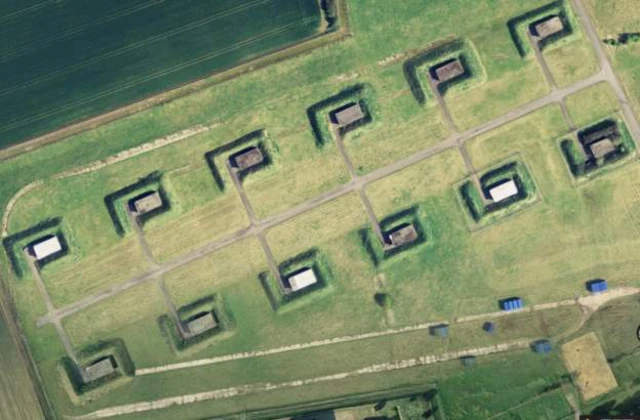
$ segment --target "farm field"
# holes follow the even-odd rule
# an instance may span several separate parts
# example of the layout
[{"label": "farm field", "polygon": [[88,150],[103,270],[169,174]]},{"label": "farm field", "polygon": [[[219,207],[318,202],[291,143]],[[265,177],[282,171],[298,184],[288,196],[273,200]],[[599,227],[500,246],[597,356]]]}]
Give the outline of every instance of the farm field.
[{"label": "farm field", "polygon": [[[0,54],[3,72],[0,87],[0,106],[7,110],[0,121],[0,148],[138,100],[147,96],[233,66],[247,60],[320,33],[321,15],[317,1],[302,0],[290,2],[275,0],[218,1],[205,5],[197,1],[179,1],[138,0],[91,4],[90,8],[78,1],[40,3],[33,6],[17,3],[5,8],[1,33],[4,42]],[[17,68],[29,70],[16,72]]]},{"label": "farm field", "polygon": [[[586,34],[571,1],[502,1],[497,9],[490,1],[437,0],[427,9],[418,0],[399,3],[348,1],[350,35],[335,43],[246,74],[0,163],[3,247],[2,266],[22,330],[55,416],[192,419],[210,416],[272,418],[390,398],[437,388],[435,404],[448,418],[562,418],[598,402],[583,401],[560,353],[561,345],[593,328],[608,359],[622,392],[631,393],[635,379],[622,365],[636,367],[635,348],[625,345],[629,324],[605,331],[611,307],[635,314],[637,296],[607,303],[601,310],[588,305],[586,281],[605,278],[613,296],[637,293],[640,199],[637,121],[628,118],[625,95],[614,76],[602,70],[597,49]],[[593,172],[576,174],[563,144],[605,123],[616,124],[610,135],[622,144],[615,159],[597,159]],[[525,34],[526,26],[547,13],[560,13],[571,30],[540,50]],[[458,83],[436,85],[426,68],[457,53],[470,74]],[[56,233],[65,243],[59,258],[37,262],[22,250],[39,237]],[[117,362],[115,375],[86,384],[82,368],[107,354]],[[501,204],[485,190],[503,176],[512,176],[518,193]],[[412,244],[396,245],[389,233],[408,224],[416,233]],[[356,123],[342,124],[334,110],[355,106],[363,116]],[[191,336],[189,322],[205,313],[215,325]],[[525,308],[512,313],[503,311],[505,298],[518,298]],[[550,339],[551,354],[534,354],[532,342]],[[142,196],[158,201],[160,208],[146,212],[137,207]],[[483,212],[475,214],[466,187],[474,189]],[[310,273],[315,281],[301,288],[293,279]],[[276,8],[267,0],[251,5]]]}]

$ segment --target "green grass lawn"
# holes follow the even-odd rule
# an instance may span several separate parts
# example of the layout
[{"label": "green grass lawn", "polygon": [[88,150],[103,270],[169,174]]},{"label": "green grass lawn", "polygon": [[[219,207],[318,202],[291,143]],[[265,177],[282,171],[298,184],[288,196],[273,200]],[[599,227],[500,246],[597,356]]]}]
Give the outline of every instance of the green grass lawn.
[{"label": "green grass lawn", "polygon": [[[475,366],[447,378],[440,382],[438,387],[443,404],[443,408],[448,418],[485,419],[498,415],[500,419],[523,418],[540,418],[547,419],[562,418],[562,412],[571,413],[570,408],[562,396],[557,394],[545,395],[544,389],[556,383],[562,383],[562,376],[567,374],[557,351],[548,355],[538,355],[527,350],[509,355],[494,356],[491,363],[481,361]],[[562,411],[561,413],[545,412],[543,403],[553,403],[554,407]],[[536,417],[524,417],[526,412],[540,411],[546,414]],[[523,417],[513,417],[509,415],[511,409]],[[543,401],[529,402],[542,397]],[[556,418],[553,414],[560,414]]]},{"label": "green grass lawn", "polygon": [[568,97],[565,102],[569,113],[574,123],[578,128],[582,128],[587,125],[605,118],[611,115],[618,109],[619,105],[612,89],[607,83],[602,83],[579,92]]}]

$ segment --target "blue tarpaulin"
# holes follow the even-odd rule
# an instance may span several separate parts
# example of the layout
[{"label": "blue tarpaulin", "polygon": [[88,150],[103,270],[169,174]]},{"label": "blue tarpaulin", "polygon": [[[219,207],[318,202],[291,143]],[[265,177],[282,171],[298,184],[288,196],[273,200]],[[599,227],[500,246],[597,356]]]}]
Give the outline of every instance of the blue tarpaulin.
[{"label": "blue tarpaulin", "polygon": [[514,298],[510,298],[502,300],[500,304],[501,308],[506,311],[510,311],[520,309],[522,309],[524,306],[522,299],[518,297],[512,297]]},{"label": "blue tarpaulin", "polygon": [[600,279],[598,280],[594,280],[587,283],[587,289],[592,293],[598,293],[606,291],[608,287],[606,280]]}]

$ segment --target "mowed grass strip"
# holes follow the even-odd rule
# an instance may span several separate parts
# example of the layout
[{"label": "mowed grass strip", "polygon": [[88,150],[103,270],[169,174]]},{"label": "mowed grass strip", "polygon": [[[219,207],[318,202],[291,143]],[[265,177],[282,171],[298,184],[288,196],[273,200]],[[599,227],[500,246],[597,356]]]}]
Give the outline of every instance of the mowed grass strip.
[{"label": "mowed grass strip", "polygon": [[[546,356],[535,354],[528,349],[507,354],[496,355],[490,358],[479,358],[476,366],[464,370],[440,381],[438,388],[440,393],[442,404],[441,408],[449,418],[461,418],[473,420],[484,420],[509,411],[513,408],[537,398],[551,385],[563,382],[562,376],[567,374],[557,351]],[[475,386],[468,386],[471,382]]]},{"label": "mowed grass strip", "polygon": [[479,52],[481,65],[485,68],[487,79],[484,83],[473,87],[466,91],[445,94],[445,100],[455,122],[459,129],[467,129],[492,119],[509,110],[543,95],[548,93],[550,89],[547,85],[541,70],[535,60],[527,60],[520,57],[510,36],[505,20],[504,22],[495,22],[488,31],[468,36]]},{"label": "mowed grass strip", "polygon": [[[65,319],[64,326],[75,346],[79,348],[99,340],[105,340],[109,338],[122,338],[129,347],[131,343],[126,338],[119,335],[120,331],[130,326],[142,323],[151,324],[155,317],[166,312],[165,302],[155,281],[149,281],[93,305]],[[137,337],[138,341],[143,342],[147,337],[141,337]],[[159,334],[159,330],[156,325],[157,331],[152,332]]]},{"label": "mowed grass strip", "polygon": [[112,285],[123,282],[140,273],[143,268],[148,265],[136,238],[131,236],[122,240],[120,244],[90,256],[72,264],[66,264],[62,267],[45,266],[42,272],[44,282],[55,305],[59,307],[70,304],[81,298],[103,290]]},{"label": "mowed grass strip", "polygon": [[[586,36],[582,36],[575,41],[565,44],[544,52],[544,58],[552,74],[555,83],[560,87],[566,86],[584,79],[598,71],[598,63],[592,47],[589,40]],[[578,27],[573,30],[580,30]]]},{"label": "mowed grass strip", "polygon": [[568,97],[565,101],[567,108],[572,119],[578,128],[581,128],[588,124],[596,122],[612,114],[618,109],[619,105],[616,97],[611,86],[604,82],[579,92]]},{"label": "mowed grass strip", "polygon": [[617,382],[608,364],[597,337],[594,333],[590,333],[573,340],[563,345],[562,350],[563,357],[567,366],[568,370],[576,374],[576,381],[579,389],[584,399],[589,400],[610,391],[618,386]]},{"label": "mowed grass strip", "polygon": [[267,268],[267,262],[257,238],[247,238],[184,266],[165,274],[165,283],[174,303],[178,308],[199,299],[226,289],[231,286],[237,284],[241,287],[245,284],[252,282],[258,283],[258,274]]},{"label": "mowed grass strip", "polygon": [[307,212],[289,221],[270,229],[266,234],[275,257],[281,262],[293,257],[297,254],[330,241],[344,236],[368,222],[368,218],[361,200],[357,194],[351,193]]}]

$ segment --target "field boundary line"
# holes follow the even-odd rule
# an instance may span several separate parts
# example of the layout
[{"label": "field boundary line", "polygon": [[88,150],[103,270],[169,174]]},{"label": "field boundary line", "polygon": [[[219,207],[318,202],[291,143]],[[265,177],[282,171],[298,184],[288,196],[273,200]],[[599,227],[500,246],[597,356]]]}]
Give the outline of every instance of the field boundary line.
[{"label": "field boundary line", "polygon": [[420,367],[453,360],[466,356],[481,356],[528,348],[530,340],[515,340],[509,342],[483,347],[450,352],[437,355],[428,355],[391,362],[371,365],[355,370],[311,378],[288,381],[274,384],[269,382],[256,383],[185,395],[105,408],[82,416],[67,416],[68,419],[85,420],[103,418],[162,409],[177,405],[184,405],[203,401],[227,399],[233,397],[316,384],[371,374],[402,370],[414,367]]}]

